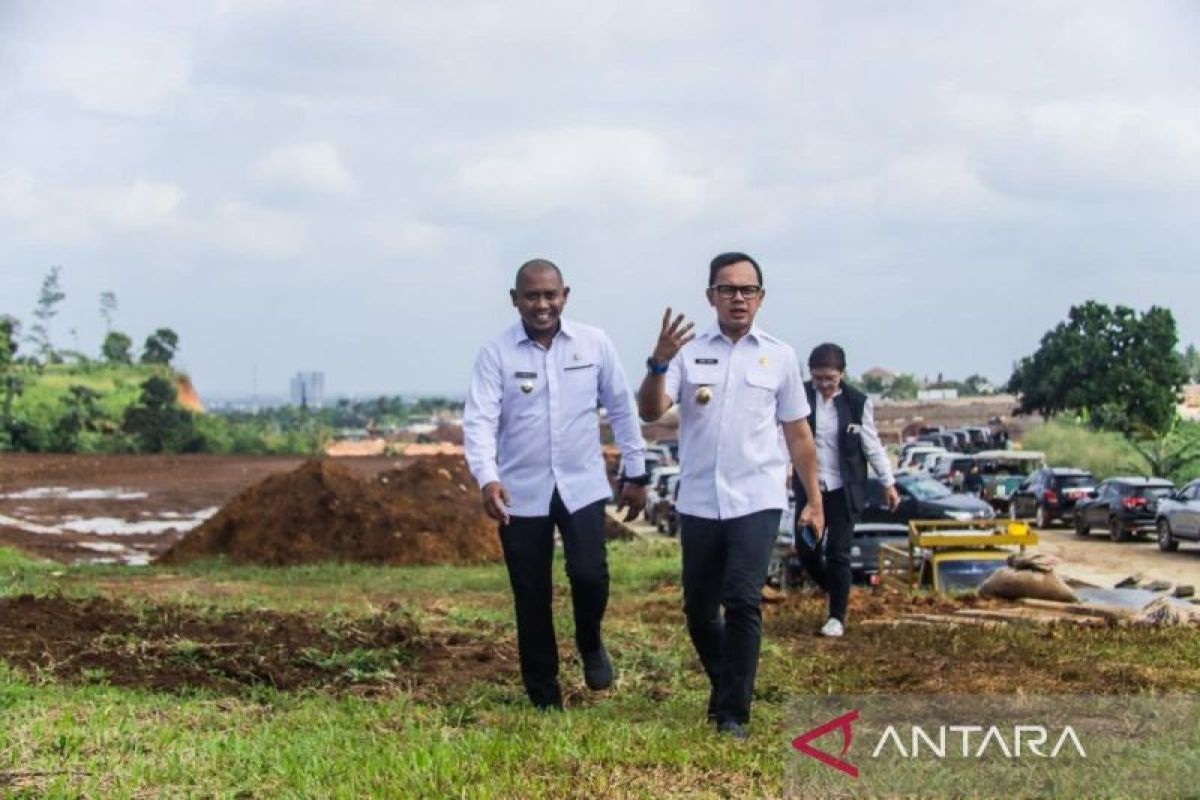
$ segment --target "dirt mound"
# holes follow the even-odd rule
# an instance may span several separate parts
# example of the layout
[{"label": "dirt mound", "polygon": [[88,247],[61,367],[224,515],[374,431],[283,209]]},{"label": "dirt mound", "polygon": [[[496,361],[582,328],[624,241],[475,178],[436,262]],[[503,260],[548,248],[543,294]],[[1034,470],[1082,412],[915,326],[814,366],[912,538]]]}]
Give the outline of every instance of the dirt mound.
[{"label": "dirt mound", "polygon": [[281,565],[331,560],[404,565],[446,563],[465,564],[498,560],[502,556],[495,525],[481,511],[475,486],[462,459],[440,458],[420,459],[407,468],[384,471],[373,478],[364,478],[333,460],[312,459],[292,472],[270,476],[232,499],[215,516],[180,540],[161,560],[167,564],[220,554],[233,561]]},{"label": "dirt mound", "polygon": [[343,690],[423,689],[434,692],[477,680],[502,678],[514,672],[512,652],[460,634],[427,635],[395,608],[364,618],[338,620],[260,610],[206,613],[183,606],[132,606],[105,598],[83,600],[25,595],[0,599],[0,658],[17,668],[74,682],[96,682],[169,691],[186,691],[203,688],[237,693],[260,685],[286,691],[314,686]]}]

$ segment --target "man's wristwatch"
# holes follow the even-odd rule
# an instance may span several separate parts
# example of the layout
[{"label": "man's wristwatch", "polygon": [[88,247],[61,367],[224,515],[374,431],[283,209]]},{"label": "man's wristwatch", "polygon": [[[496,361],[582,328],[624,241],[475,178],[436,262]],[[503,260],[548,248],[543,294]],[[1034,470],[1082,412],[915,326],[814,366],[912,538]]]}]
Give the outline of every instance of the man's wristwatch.
[{"label": "man's wristwatch", "polygon": [[655,362],[652,356],[647,358],[646,363],[648,372],[652,374],[665,374],[669,368],[669,362],[664,364],[659,364]]}]

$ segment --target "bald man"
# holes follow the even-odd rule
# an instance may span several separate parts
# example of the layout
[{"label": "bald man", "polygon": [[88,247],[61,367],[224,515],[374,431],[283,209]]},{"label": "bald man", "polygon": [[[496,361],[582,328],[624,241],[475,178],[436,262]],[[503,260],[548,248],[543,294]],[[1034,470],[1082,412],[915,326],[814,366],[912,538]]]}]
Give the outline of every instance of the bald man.
[{"label": "bald man", "polygon": [[484,509],[497,523],[514,598],[522,678],[531,703],[539,709],[562,709],[562,694],[558,679],[558,653],[552,614],[552,569],[555,527],[561,535],[574,612],[576,644],[580,652],[586,685],[593,690],[607,689],[613,682],[613,667],[600,633],[607,602],[609,585],[603,508],[611,495],[601,448],[598,405],[604,405],[627,472],[617,507],[632,519],[645,507],[645,449],[631,392],[611,340],[599,329],[561,318],[570,292],[556,264],[537,258],[521,265],[509,296],[521,319],[482,347],[474,364],[464,414],[465,449],[470,468],[481,489]]}]

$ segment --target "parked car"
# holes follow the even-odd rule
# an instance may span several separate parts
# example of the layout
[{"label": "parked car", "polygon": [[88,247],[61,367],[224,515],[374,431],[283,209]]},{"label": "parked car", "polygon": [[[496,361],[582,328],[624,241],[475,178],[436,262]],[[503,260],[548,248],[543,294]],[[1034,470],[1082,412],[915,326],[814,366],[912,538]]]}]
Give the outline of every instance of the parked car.
[{"label": "parked car", "polygon": [[926,460],[933,455],[948,452],[945,448],[941,447],[925,446],[918,446],[909,450],[905,457],[904,461],[899,464],[898,468],[902,470],[907,469],[920,469],[924,468]]},{"label": "parked car", "polygon": [[862,517],[863,523],[907,524],[911,519],[933,520],[942,519],[969,520],[994,518],[995,512],[987,503],[973,496],[953,493],[945,486],[924,474],[910,474],[896,477],[896,487],[901,499],[899,507],[893,512],[886,507],[883,482],[876,478],[868,479],[866,502]]},{"label": "parked car", "polygon": [[651,525],[655,524],[657,515],[660,511],[663,505],[668,503],[668,479],[680,473],[680,466],[663,466],[656,471],[654,482],[647,488],[646,497],[646,504],[644,513],[646,521]]},{"label": "parked car", "polygon": [[961,476],[965,476],[975,462],[974,457],[964,453],[948,453],[940,456],[930,472],[931,477],[953,490],[961,490]]},{"label": "parked car", "polygon": [[1039,469],[1027,477],[1010,497],[1009,516],[1013,520],[1033,517],[1037,528],[1049,528],[1057,519],[1069,524],[1073,521],[1077,503],[1090,496],[1090,490],[1098,484],[1092,473],[1080,469],[1056,467]]},{"label": "parked car", "polygon": [[658,439],[653,443],[659,447],[664,448],[668,451],[671,458],[674,463],[678,463],[678,452],[679,444],[678,439]]},{"label": "parked car", "polygon": [[1111,540],[1117,542],[1127,541],[1132,535],[1156,531],[1156,520],[1159,501],[1175,493],[1175,487],[1166,479],[1151,477],[1118,477],[1105,480],[1092,490],[1089,496],[1076,504],[1075,531],[1078,536],[1087,536],[1093,528],[1107,528]]},{"label": "parked car", "polygon": [[975,453],[988,448],[991,446],[992,439],[990,430],[985,427],[972,427],[965,428],[970,437],[970,452]]},{"label": "parked car", "polygon": [[958,438],[953,434],[948,432],[944,432],[938,435],[942,447],[949,451],[956,451],[959,449]]},{"label": "parked car", "polygon": [[665,494],[662,507],[656,515],[655,524],[656,530],[661,533],[672,536],[678,535],[680,525],[680,520],[676,506],[679,490],[679,474],[674,474],[667,479]]},{"label": "parked car", "polygon": [[965,453],[970,451],[971,442],[970,441],[970,434],[964,429],[954,429],[947,432],[955,438],[955,451]]},{"label": "parked car", "polygon": [[1156,513],[1156,531],[1160,549],[1168,552],[1177,550],[1181,540],[1200,541],[1200,480],[1194,480],[1175,493],[1159,501]]},{"label": "parked car", "polygon": [[677,463],[675,456],[670,447],[663,443],[654,443],[646,445],[646,450],[647,456],[656,456],[660,464],[665,465],[673,465]]},{"label": "parked car", "polygon": [[1009,507],[1011,495],[1023,482],[1028,475],[1046,466],[1044,454],[1037,451],[988,450],[975,454],[983,480],[982,497],[992,505],[997,511],[1006,512]]},{"label": "parked car", "polygon": [[[850,553],[851,579],[858,584],[875,584],[879,561],[879,546],[884,543],[899,545],[907,543],[908,531],[907,525],[894,523],[859,523],[855,525]],[[794,505],[788,508],[781,517],[776,546],[768,570],[768,584],[776,587],[799,586],[812,580],[804,571],[794,552],[795,542],[794,519],[795,513]]]}]

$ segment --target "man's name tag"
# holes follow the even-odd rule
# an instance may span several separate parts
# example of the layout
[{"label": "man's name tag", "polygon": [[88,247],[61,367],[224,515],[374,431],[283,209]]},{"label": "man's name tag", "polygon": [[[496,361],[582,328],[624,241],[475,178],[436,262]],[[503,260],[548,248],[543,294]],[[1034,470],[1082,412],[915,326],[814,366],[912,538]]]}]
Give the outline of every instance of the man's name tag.
[{"label": "man's name tag", "polygon": [[715,358],[695,358],[693,363],[700,365],[715,365],[719,363],[719,359]]},{"label": "man's name tag", "polygon": [[517,379],[537,379],[537,372],[515,372],[513,376]]}]

